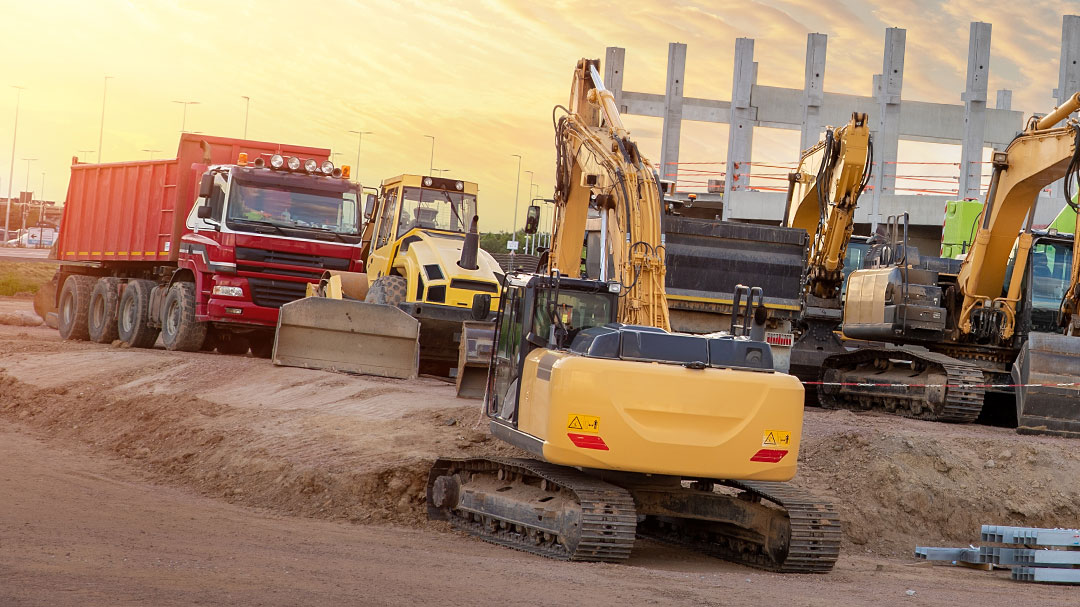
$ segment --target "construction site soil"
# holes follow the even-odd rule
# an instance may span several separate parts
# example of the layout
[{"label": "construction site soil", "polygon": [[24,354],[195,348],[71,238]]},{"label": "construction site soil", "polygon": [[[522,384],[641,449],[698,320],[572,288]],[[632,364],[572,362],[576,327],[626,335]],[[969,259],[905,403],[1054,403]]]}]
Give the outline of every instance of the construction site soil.
[{"label": "construction site soil", "polygon": [[[878,415],[807,409],[797,485],[834,500],[844,520],[844,547],[835,572],[824,576],[782,576],[759,572],[641,540],[627,565],[559,563],[480,543],[425,519],[424,486],[428,466],[436,456],[521,454],[488,435],[477,401],[456,400],[452,386],[431,377],[409,382],[278,367],[263,359],[205,353],[182,353],[63,341],[53,329],[0,324],[0,489],[0,604],[193,603],[272,604],[405,604],[437,599],[448,604],[497,602],[516,595],[528,603],[577,604],[587,600],[604,604],[760,604],[763,600],[793,605],[878,604],[967,604],[996,605],[1064,603],[1076,596],[1069,588],[1021,586],[997,574],[938,567],[911,558],[915,545],[967,545],[978,539],[979,525],[1076,526],[1080,521],[1080,455],[1069,439],[1020,436],[1007,428],[938,424]],[[27,298],[0,298],[0,319],[22,317],[32,304]]]}]

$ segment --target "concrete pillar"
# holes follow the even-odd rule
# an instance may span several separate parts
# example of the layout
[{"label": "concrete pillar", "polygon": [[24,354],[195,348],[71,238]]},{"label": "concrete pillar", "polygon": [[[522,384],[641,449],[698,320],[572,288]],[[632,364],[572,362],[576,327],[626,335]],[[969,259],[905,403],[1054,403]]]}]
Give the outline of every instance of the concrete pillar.
[{"label": "concrete pillar", "polygon": [[[1059,65],[1059,80],[1058,87],[1054,89],[1053,96],[1059,105],[1063,103],[1075,93],[1080,91],[1080,16],[1074,15],[1063,15],[1063,21],[1060,58]],[[1064,199],[1063,181],[1059,180],[1051,186],[1051,200],[1060,201]]]},{"label": "concrete pillar", "polygon": [[[735,46],[733,83],[731,99],[728,143],[725,176],[725,200],[730,200],[731,193],[736,190],[745,189],[749,184],[749,178],[753,136],[753,124],[756,119],[756,110],[751,104],[752,87],[756,83],[757,63],[753,61],[754,40],[749,38],[737,38]],[[724,219],[729,215],[729,205],[724,204]]]},{"label": "concrete pillar", "polygon": [[660,173],[662,178],[677,181],[683,102],[684,79],[687,45],[680,43],[669,43],[667,74],[667,83],[665,95],[660,164]]},{"label": "concrete pillar", "polygon": [[1008,89],[1001,89],[996,92],[996,101],[995,108],[1003,110],[1011,110],[1012,91]]},{"label": "concrete pillar", "polygon": [[961,98],[965,103],[964,120],[964,136],[962,145],[958,196],[962,198],[979,198],[981,185],[982,167],[981,163],[984,144],[986,109],[991,38],[991,23],[972,22],[970,28],[966,89]]},{"label": "concrete pillar", "polygon": [[625,112],[625,108],[622,102],[623,84],[623,75],[625,56],[625,49],[620,47],[607,47],[603,66],[604,70],[604,83],[607,89],[613,93],[616,104],[621,114]]},{"label": "concrete pillar", "polygon": [[803,104],[803,117],[801,135],[800,151],[805,150],[814,145],[820,139],[822,128],[819,117],[820,109],[823,103],[824,89],[823,85],[826,62],[827,35],[818,33],[809,33],[807,39],[807,44],[805,70]]},{"label": "concrete pillar", "polygon": [[871,222],[871,231],[875,231],[879,221],[884,220],[880,216],[880,204],[881,196],[895,194],[895,181],[897,153],[899,137],[899,125],[906,39],[906,29],[889,27],[886,31],[882,75],[874,80],[879,84],[875,88],[879,115],[876,121],[879,125],[874,142],[874,165]]}]

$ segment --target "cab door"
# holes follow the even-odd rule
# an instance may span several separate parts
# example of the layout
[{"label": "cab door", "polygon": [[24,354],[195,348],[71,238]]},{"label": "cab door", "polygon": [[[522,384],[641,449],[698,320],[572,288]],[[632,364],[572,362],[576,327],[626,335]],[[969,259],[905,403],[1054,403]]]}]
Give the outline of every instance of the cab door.
[{"label": "cab door", "polygon": [[386,275],[391,267],[393,249],[395,242],[394,236],[396,227],[401,186],[399,184],[392,187],[384,188],[377,215],[372,238],[373,242],[369,244],[370,253],[366,267],[366,272],[374,278]]}]

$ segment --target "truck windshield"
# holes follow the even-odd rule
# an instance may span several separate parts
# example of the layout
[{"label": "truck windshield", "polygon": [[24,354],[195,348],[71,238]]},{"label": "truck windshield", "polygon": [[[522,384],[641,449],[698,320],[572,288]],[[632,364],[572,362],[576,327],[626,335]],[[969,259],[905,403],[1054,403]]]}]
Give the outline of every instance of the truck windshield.
[{"label": "truck windshield", "polygon": [[421,228],[463,232],[469,228],[469,224],[476,213],[476,199],[475,195],[432,189],[408,187],[404,190],[398,226],[397,237],[400,237],[413,228]]},{"label": "truck windshield", "polygon": [[340,234],[359,235],[358,208],[358,193],[354,186],[344,181],[300,175],[269,174],[264,177],[252,178],[236,177],[230,191],[227,219],[231,228],[233,221],[263,223],[290,228],[327,230]]}]

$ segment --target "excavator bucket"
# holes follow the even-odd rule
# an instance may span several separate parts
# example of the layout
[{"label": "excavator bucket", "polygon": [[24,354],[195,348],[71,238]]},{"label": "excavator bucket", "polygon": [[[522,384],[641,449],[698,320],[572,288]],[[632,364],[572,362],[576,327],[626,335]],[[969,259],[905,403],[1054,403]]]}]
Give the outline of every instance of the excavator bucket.
[{"label": "excavator bucket", "polygon": [[329,370],[404,379],[415,379],[418,374],[420,322],[395,306],[367,303],[359,301],[321,297],[307,297],[283,305],[280,310],[272,361],[277,365]]},{"label": "excavator bucket", "polygon": [[1018,432],[1026,434],[1046,434],[1062,436],[1080,437],[1080,338],[1056,334],[1031,332],[1012,368],[1012,375],[1015,385],[1017,408]]},{"label": "excavator bucket", "polygon": [[484,397],[487,381],[488,370],[493,348],[494,328],[494,322],[465,321],[462,326],[456,381],[458,398],[480,399]]}]

